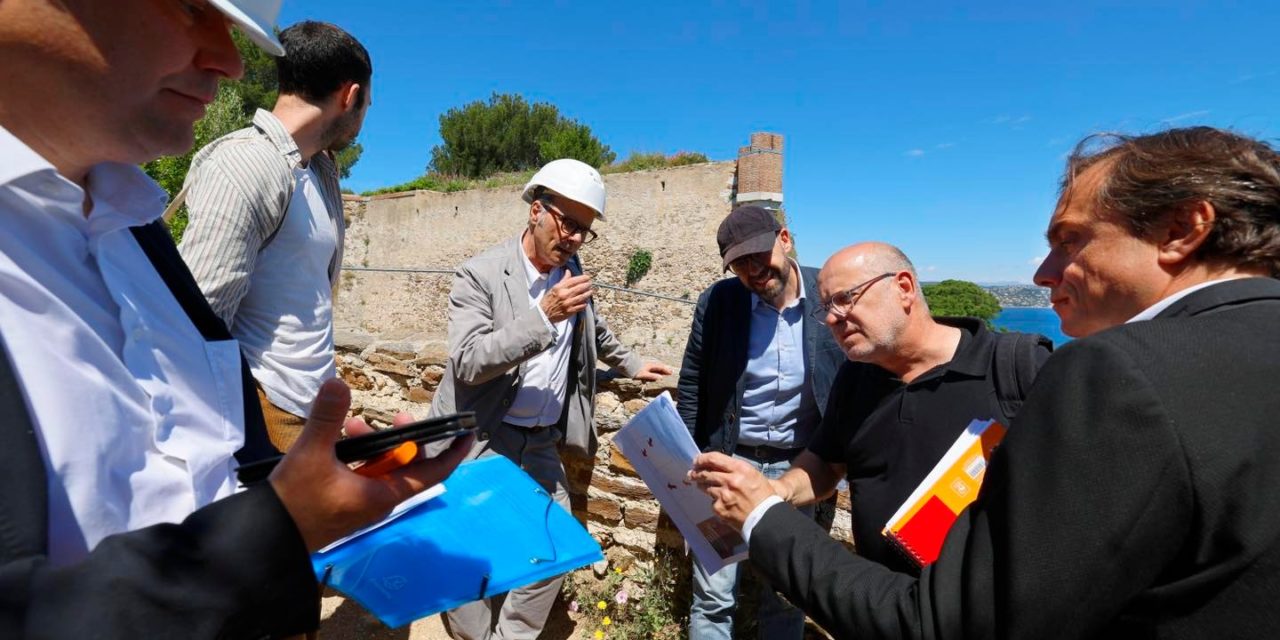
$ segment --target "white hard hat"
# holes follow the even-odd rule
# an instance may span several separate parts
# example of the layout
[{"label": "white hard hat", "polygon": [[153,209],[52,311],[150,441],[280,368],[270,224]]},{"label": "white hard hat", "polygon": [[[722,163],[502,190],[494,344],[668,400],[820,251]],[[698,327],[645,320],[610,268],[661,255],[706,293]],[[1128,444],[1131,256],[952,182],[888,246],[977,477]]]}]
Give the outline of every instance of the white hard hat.
[{"label": "white hard hat", "polygon": [[273,56],[283,56],[286,52],[274,33],[275,25],[283,0],[209,0],[210,4],[220,11],[238,26],[254,43]]},{"label": "white hard hat", "polygon": [[575,159],[557,159],[546,164],[532,177],[525,187],[522,196],[525,202],[532,203],[539,186],[574,201],[585,205],[595,211],[599,219],[603,220],[606,200],[605,188],[599,172],[588,164]]}]

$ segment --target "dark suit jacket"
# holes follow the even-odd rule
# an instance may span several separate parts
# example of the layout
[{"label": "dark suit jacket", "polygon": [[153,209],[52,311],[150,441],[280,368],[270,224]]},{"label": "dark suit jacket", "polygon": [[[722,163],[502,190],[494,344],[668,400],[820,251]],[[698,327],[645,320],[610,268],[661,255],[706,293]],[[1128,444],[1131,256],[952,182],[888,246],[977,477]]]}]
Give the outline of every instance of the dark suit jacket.
[{"label": "dark suit jacket", "polygon": [[[736,278],[726,278],[714,284],[702,293],[698,301],[679,376],[677,396],[677,408],[699,447],[704,450],[714,450],[732,454],[737,444],[748,354],[752,293]],[[826,411],[828,397],[837,369],[847,359],[822,321],[813,318],[812,311],[818,305],[817,270],[809,267],[799,267],[806,293],[803,305],[803,331],[806,366],[810,374],[812,390],[819,412]]]},{"label": "dark suit jacket", "polygon": [[750,551],[754,564],[780,590],[838,637],[881,638],[1280,638],[1280,428],[1280,281],[1255,278],[1218,284],[1190,294],[1152,320],[1121,326],[1068,344],[1048,360],[1002,446],[995,453],[979,498],[950,531],[939,559],[916,580],[851,554],[808,520],[784,505],[771,508],[751,534]]},{"label": "dark suit jacket", "polygon": [[[0,337],[0,409],[5,412],[0,433],[0,505],[0,638],[254,638],[293,634],[314,628],[318,620],[318,589],[306,550],[289,514],[267,483],[199,510],[180,524],[159,525],[106,538],[80,564],[52,569],[45,558],[48,526],[46,469],[24,396]],[[230,339],[225,327],[208,306],[178,254],[163,224],[134,228],[135,237],[184,309],[207,340]],[[236,455],[243,462],[271,452],[249,371],[242,365],[247,433],[245,448]],[[89,428],[110,428],[115,425],[85,425]]]}]

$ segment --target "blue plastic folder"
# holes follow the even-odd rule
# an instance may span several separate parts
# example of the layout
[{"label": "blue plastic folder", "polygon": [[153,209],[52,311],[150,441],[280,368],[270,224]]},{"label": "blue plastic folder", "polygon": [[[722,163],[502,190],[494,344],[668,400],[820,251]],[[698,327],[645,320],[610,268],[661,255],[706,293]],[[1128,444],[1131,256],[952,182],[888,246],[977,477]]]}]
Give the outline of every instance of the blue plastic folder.
[{"label": "blue plastic folder", "polygon": [[553,501],[538,484],[506,458],[494,456],[461,464],[445,482],[445,493],[417,506],[392,522],[311,557],[318,581],[351,597],[390,627],[399,627],[423,617],[588,565],[603,558],[600,547],[576,519]]}]

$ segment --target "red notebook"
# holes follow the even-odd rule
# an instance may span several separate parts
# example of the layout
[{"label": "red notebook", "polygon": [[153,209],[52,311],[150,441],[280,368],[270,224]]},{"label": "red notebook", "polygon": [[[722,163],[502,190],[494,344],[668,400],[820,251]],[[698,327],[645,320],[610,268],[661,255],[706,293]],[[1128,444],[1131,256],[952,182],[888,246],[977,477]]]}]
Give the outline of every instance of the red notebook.
[{"label": "red notebook", "polygon": [[1005,433],[1004,427],[994,421],[975,421],[971,423],[947,452],[888,522],[882,532],[888,538],[921,568],[936,561],[947,534],[959,515],[977,496],[992,452]]}]

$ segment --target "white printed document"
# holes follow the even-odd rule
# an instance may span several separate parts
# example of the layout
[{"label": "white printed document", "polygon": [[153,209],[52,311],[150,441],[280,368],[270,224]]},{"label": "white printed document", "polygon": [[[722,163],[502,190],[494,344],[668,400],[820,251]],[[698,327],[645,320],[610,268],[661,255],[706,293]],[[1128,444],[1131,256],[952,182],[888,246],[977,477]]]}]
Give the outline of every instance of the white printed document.
[{"label": "white printed document", "polygon": [[668,393],[663,393],[635,415],[615,436],[613,441],[636,470],[685,538],[699,563],[709,573],[715,573],[725,566],[747,559],[747,545],[740,533],[714,515],[712,499],[686,478],[699,451]]}]

